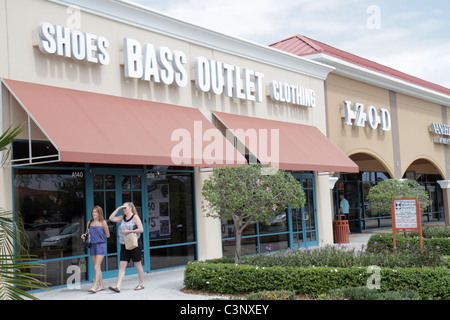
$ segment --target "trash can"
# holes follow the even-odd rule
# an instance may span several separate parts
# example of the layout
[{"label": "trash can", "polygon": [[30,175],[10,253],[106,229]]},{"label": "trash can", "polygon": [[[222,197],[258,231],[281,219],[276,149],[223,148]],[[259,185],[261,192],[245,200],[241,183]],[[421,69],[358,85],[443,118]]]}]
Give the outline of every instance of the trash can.
[{"label": "trash can", "polygon": [[348,220],[345,220],[345,215],[337,215],[337,220],[333,220],[334,232],[334,242],[337,243],[349,243],[349,227]]}]

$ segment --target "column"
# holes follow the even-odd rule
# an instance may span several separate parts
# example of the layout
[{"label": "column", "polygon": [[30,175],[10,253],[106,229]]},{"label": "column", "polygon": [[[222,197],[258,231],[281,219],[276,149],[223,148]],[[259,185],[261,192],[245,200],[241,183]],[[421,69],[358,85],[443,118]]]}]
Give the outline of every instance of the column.
[{"label": "column", "polygon": [[440,180],[436,182],[438,182],[443,191],[444,208],[445,224],[446,226],[450,226],[450,180]]},{"label": "column", "polygon": [[222,257],[221,220],[207,217],[202,207],[203,205],[202,189],[203,183],[209,176],[212,172],[212,169],[206,168],[195,168],[195,188],[196,210],[196,224],[198,248],[198,260],[202,260],[213,259]]},{"label": "column", "polygon": [[328,172],[315,172],[315,179],[317,215],[318,235],[319,241],[319,245],[322,246],[333,244],[333,220],[332,199],[330,189],[330,177]]}]

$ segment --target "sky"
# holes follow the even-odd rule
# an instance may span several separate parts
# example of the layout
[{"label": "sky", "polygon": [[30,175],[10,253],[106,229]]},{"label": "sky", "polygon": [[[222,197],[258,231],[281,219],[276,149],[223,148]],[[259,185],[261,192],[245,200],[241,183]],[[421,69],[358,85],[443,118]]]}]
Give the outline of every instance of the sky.
[{"label": "sky", "polygon": [[450,12],[450,1],[442,0],[411,0],[405,1],[393,0],[222,0],[128,0],[181,20],[225,34],[261,44],[268,45],[298,34],[303,35],[351,53],[434,83],[450,88],[450,20],[447,16]]}]

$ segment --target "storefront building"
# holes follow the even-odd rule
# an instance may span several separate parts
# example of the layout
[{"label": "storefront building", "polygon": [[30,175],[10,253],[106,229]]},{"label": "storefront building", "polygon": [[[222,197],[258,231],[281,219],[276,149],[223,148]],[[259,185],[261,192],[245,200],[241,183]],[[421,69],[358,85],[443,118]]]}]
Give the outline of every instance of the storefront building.
[{"label": "storefront building", "polygon": [[[302,184],[308,199],[304,208],[290,208],[284,216],[276,217],[271,225],[257,225],[245,234],[246,253],[333,243],[331,182],[334,172],[357,173],[359,167],[328,138],[324,83],[333,67],[221,34],[165,16],[143,7],[120,1],[0,0],[0,23],[1,133],[10,126],[23,125],[23,131],[13,145],[12,159],[0,168],[0,208],[21,213],[29,240],[29,251],[46,267],[36,271],[52,286],[66,285],[69,281],[91,281],[95,273],[88,251],[82,247],[80,236],[85,230],[93,205],[101,205],[106,217],[123,202],[133,201],[144,223],[143,252],[144,270],[148,272],[185,265],[189,260],[203,260],[233,253],[233,228],[228,223],[205,217],[202,207],[202,184],[214,167],[238,165],[253,159],[293,173]],[[119,252],[117,226],[109,222],[110,236],[102,269],[105,277],[116,277]]]},{"label": "storefront building", "polygon": [[371,229],[391,227],[391,213],[378,213],[373,211],[366,197],[370,188],[380,181],[391,178],[405,178],[417,180],[429,194],[432,201],[431,207],[422,212],[422,222],[445,222],[450,225],[450,209],[448,199],[449,194],[450,162],[448,146],[448,108],[450,104],[450,89],[422,80],[303,36],[298,35],[276,43],[270,46],[329,65],[335,68],[327,77],[325,87],[328,137],[359,166],[360,173],[336,174],[339,179],[334,188],[335,213],[339,202],[338,194],[343,193],[350,205],[349,222],[352,233]]}]

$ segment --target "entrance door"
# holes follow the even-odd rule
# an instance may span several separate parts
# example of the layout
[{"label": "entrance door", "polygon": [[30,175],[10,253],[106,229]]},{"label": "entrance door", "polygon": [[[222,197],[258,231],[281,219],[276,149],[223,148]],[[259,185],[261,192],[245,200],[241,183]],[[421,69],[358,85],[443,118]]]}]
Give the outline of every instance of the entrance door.
[{"label": "entrance door", "polygon": [[[147,208],[142,205],[146,203],[146,196],[144,184],[144,175],[142,171],[136,170],[121,171],[115,172],[110,169],[92,169],[92,172],[88,175],[87,188],[87,193],[88,213],[86,219],[90,221],[90,213],[93,206],[98,205],[103,208],[105,219],[118,207],[127,202],[133,202],[137,210],[138,214],[143,222],[144,232],[140,237],[144,237],[148,234],[147,217]],[[110,237],[107,242],[107,253],[102,264],[103,277],[108,278],[117,276],[120,255],[120,247],[118,229],[119,223],[108,222]],[[149,271],[149,255],[144,253],[148,252],[148,246],[144,245],[148,242],[143,239],[143,263],[144,271]],[[89,264],[88,275],[89,279],[93,279],[94,275],[92,260],[90,259]],[[135,268],[127,270],[127,274],[136,272]],[[132,267],[134,263],[130,262],[128,267]],[[118,215],[122,215],[121,210]]]},{"label": "entrance door", "polygon": [[304,207],[300,208],[291,208],[288,210],[290,218],[292,231],[291,232],[291,247],[293,248],[314,246],[318,244],[316,211],[315,188],[314,174],[306,173],[300,174],[292,174],[300,183],[305,193],[306,199]]}]

